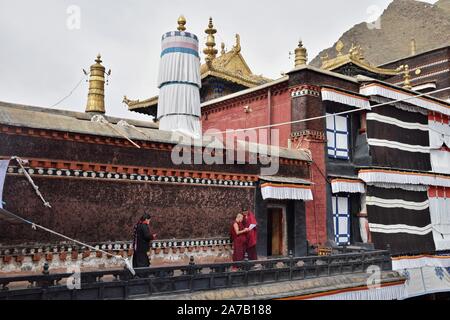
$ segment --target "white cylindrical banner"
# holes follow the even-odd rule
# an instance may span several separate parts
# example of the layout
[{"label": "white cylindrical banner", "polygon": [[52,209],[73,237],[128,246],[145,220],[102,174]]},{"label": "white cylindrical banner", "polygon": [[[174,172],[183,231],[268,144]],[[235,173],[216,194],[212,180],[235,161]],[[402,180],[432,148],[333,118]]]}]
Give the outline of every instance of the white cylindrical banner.
[{"label": "white cylindrical banner", "polygon": [[199,90],[201,86],[200,65],[200,59],[198,49],[198,38],[193,34],[181,31],[174,31],[163,34],[162,43],[162,48],[158,84],[160,91],[158,102],[158,111],[159,129],[169,131],[178,131],[196,138],[201,138],[201,127],[200,118],[201,114],[200,105],[200,94]]}]

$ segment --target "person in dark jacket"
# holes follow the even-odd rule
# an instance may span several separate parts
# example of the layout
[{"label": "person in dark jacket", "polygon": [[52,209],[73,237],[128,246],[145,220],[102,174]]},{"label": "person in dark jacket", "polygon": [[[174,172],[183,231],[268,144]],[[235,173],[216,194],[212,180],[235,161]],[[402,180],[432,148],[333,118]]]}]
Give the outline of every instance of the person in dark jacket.
[{"label": "person in dark jacket", "polygon": [[149,225],[151,218],[149,214],[144,214],[135,226],[134,230],[133,247],[134,251],[133,256],[133,268],[142,268],[149,267],[150,265],[149,259],[147,254],[150,248],[150,242],[156,238],[156,234],[151,234]]}]

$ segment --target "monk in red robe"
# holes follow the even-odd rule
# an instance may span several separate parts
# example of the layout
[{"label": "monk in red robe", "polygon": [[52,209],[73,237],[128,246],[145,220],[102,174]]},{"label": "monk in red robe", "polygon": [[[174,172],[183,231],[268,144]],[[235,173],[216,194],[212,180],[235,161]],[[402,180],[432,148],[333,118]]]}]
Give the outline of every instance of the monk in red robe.
[{"label": "monk in red robe", "polygon": [[[256,241],[257,243],[257,222],[254,213],[248,210],[244,210],[243,213],[244,218],[243,221],[244,227],[249,229],[249,232],[245,235],[247,235],[247,246],[246,250],[248,257],[249,260],[257,260]],[[254,225],[253,229],[251,226]]]},{"label": "monk in red robe", "polygon": [[234,220],[230,231],[233,244],[233,257],[232,255],[233,262],[238,261],[243,261],[245,256],[247,239],[247,234],[249,230],[244,227],[243,220],[243,216],[240,212]]}]

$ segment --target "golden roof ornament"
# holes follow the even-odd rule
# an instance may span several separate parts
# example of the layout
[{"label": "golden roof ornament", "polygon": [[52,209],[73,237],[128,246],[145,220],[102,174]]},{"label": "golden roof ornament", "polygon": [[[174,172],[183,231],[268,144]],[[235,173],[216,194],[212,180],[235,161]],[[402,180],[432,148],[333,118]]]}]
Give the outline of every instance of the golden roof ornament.
[{"label": "golden roof ornament", "polygon": [[[402,65],[397,68],[396,71],[400,73],[403,73],[403,79],[404,83],[403,84],[403,88],[410,90],[412,89],[411,77],[410,70],[411,72],[409,65],[405,64],[407,65]],[[415,70],[415,75],[420,75],[421,71],[419,68]]]},{"label": "golden roof ornament", "polygon": [[208,36],[207,35],[206,47],[203,52],[206,56],[205,60],[208,62],[211,61],[216,58],[218,51],[215,47],[216,46],[214,34],[218,33],[217,32],[217,31],[214,27],[212,17],[210,17],[208,27],[205,31],[205,32]]},{"label": "golden roof ornament", "polygon": [[[86,112],[93,113],[98,113],[105,114],[105,104],[104,99],[105,93],[104,89],[105,81],[105,68],[102,64],[101,56],[102,55],[98,54],[94,64],[90,67],[89,86],[88,96],[86,108]],[[109,70],[108,75],[111,75],[111,70]]]},{"label": "golden roof ornament", "polygon": [[182,31],[180,32],[186,31],[186,26],[185,28],[186,22],[187,22],[185,17],[182,14],[178,19],[178,27],[178,31]]},{"label": "golden roof ornament", "polygon": [[306,65],[308,57],[307,54],[307,50],[303,45],[302,41],[300,39],[298,46],[295,50],[295,67],[300,67],[298,66]]}]

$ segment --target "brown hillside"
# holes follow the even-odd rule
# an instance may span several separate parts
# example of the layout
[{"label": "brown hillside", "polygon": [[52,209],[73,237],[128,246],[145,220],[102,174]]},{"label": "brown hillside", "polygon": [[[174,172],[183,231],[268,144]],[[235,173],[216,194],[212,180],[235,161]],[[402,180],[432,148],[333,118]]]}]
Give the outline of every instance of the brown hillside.
[{"label": "brown hillside", "polygon": [[342,35],[331,48],[325,49],[316,57],[312,60],[311,64],[315,66],[320,66],[321,62],[320,57],[328,53],[330,58],[335,57],[336,53],[334,47],[340,39],[346,46],[345,51],[349,49],[352,43],[361,45],[367,61],[375,65],[378,65],[410,55],[410,45],[411,39],[416,39],[417,53],[419,53],[450,44],[450,0],[440,0],[434,5],[413,0],[394,0],[381,15],[380,25],[381,29],[370,29],[365,22],[356,25]]}]

